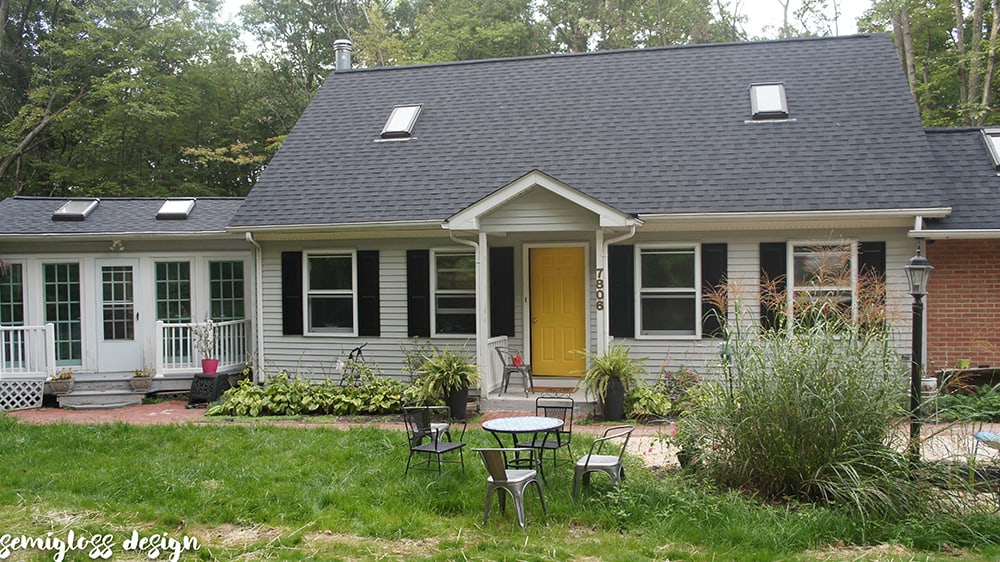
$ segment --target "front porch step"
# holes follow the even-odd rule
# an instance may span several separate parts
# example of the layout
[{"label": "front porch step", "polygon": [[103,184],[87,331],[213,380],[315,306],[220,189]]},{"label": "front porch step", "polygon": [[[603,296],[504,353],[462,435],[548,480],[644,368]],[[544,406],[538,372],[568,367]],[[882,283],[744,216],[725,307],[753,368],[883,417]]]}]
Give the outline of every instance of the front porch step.
[{"label": "front porch step", "polygon": [[535,385],[526,398],[522,387],[515,388],[512,383],[507,392],[499,395],[497,390],[479,397],[479,406],[481,411],[488,412],[506,411],[533,414],[535,410],[535,399],[544,396],[572,397],[574,401],[574,416],[580,417],[595,416],[599,411],[598,404],[579,390],[574,391],[572,386],[540,386],[536,377]]},{"label": "front porch step", "polygon": [[128,390],[93,390],[81,391],[74,388],[73,392],[57,395],[57,402],[61,408],[70,409],[110,409],[141,404],[145,393]]}]

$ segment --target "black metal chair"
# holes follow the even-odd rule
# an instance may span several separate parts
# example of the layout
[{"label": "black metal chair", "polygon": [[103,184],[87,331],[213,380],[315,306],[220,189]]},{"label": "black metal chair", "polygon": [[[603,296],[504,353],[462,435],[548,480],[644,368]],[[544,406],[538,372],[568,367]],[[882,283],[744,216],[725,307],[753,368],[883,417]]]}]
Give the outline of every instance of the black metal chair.
[{"label": "black metal chair", "polygon": [[573,456],[571,447],[573,419],[575,402],[572,397],[561,397],[544,396],[536,398],[535,404],[535,415],[560,419],[564,422],[562,428],[556,431],[548,432],[540,436],[536,435],[530,443],[517,443],[518,446],[530,447],[538,451],[539,459],[544,460],[546,451],[552,451],[552,468],[560,464],[557,458],[557,451],[562,448],[567,448],[567,458],[562,462],[572,462]]},{"label": "black metal chair", "polygon": [[514,348],[500,346],[495,348],[503,367],[502,375],[501,394],[506,393],[510,382],[510,378],[512,374],[516,374],[521,375],[524,389],[525,397],[527,397],[529,390],[533,385],[530,365],[523,362],[523,356],[520,351]]},{"label": "black metal chair", "polygon": [[[432,414],[435,407],[424,407],[405,407],[403,415],[408,435],[409,453],[405,474],[412,468],[422,470],[433,470],[435,460],[436,468],[440,474],[443,463],[461,463],[464,472],[464,455],[462,449],[466,444],[460,440],[464,437],[466,426],[463,421],[462,431],[458,441],[452,441],[450,422],[441,426],[441,422],[432,422]],[[445,455],[458,450],[459,461],[444,459]],[[414,457],[421,456],[427,457],[414,463]]]},{"label": "black metal chair", "polygon": [[531,452],[531,449],[517,448],[478,448],[473,450],[479,452],[489,474],[487,481],[487,493],[483,521],[485,526],[489,515],[493,493],[498,492],[501,511],[505,511],[506,497],[505,492],[510,495],[514,503],[519,525],[522,529],[526,528],[524,501],[524,491],[530,483],[535,485],[543,508],[543,513],[548,514],[540,479],[536,470],[528,469],[507,469],[507,453]]},{"label": "black metal chair", "polygon": [[[609,475],[613,486],[625,480],[625,474],[622,460],[630,437],[635,428],[631,425],[620,425],[606,429],[603,436],[596,439],[591,446],[588,454],[578,460],[575,465],[573,489],[573,498],[575,502],[578,498],[581,479],[585,486],[589,486],[590,474],[594,472],[603,472]],[[610,448],[621,446],[616,454],[602,454],[606,445]]]}]

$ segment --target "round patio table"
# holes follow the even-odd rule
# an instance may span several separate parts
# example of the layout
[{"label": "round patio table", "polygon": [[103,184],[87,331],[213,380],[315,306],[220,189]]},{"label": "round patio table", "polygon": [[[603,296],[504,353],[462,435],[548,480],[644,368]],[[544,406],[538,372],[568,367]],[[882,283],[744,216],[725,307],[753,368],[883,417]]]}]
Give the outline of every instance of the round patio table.
[{"label": "round patio table", "polygon": [[[515,417],[497,418],[482,422],[482,427],[493,435],[501,448],[507,447],[501,436],[507,434],[512,435],[513,447],[521,447],[519,436],[531,434],[527,443],[532,443],[538,438],[539,434],[544,434],[561,429],[564,423],[562,419],[549,417],[535,416],[513,416]],[[508,466],[513,468],[536,467],[544,480],[545,478],[541,457],[536,458],[534,448],[528,458],[516,454],[514,458],[509,459]]]}]

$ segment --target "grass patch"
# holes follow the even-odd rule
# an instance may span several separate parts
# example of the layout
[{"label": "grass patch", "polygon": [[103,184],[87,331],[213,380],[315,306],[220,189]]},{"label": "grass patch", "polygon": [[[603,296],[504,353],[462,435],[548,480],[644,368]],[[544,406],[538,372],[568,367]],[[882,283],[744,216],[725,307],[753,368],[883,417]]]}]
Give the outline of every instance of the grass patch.
[{"label": "grass patch", "polygon": [[[579,503],[572,502],[572,467],[564,466],[549,471],[545,492],[550,512],[545,518],[532,491],[527,494],[528,531],[522,533],[510,508],[502,516],[495,506],[487,525],[481,526],[486,474],[475,454],[467,449],[465,471],[453,465],[442,474],[412,471],[405,477],[405,432],[367,427],[299,427],[254,423],[224,423],[205,425],[33,425],[0,416],[0,533],[33,536],[110,533],[118,544],[136,530],[141,534],[197,537],[201,549],[183,554],[182,560],[270,559],[275,560],[463,559],[482,560],[995,560],[1000,554],[1000,518],[991,513],[960,521],[946,518],[861,523],[845,512],[805,505],[760,505],[734,492],[717,492],[696,486],[674,471],[648,471],[630,457],[626,485],[613,489],[597,475]],[[465,437],[470,446],[494,446],[491,435],[471,428]],[[12,559],[52,560],[52,554],[18,552]],[[113,560],[149,559],[118,550]],[[580,435],[573,442],[578,453],[588,445],[588,436]],[[84,552],[71,552],[66,560],[90,560]]]}]

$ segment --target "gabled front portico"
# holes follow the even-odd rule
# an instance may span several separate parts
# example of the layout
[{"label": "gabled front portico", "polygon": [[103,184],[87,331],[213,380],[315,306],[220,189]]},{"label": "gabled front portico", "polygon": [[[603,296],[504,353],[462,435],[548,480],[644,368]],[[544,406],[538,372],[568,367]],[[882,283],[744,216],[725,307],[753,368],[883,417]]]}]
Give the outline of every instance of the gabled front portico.
[{"label": "gabled front portico", "polygon": [[[491,347],[498,330],[491,313],[499,308],[491,305],[497,291],[504,292],[508,287],[491,287],[490,279],[496,279],[494,268],[515,266],[513,258],[509,263],[490,260],[491,248],[504,247],[521,256],[510,276],[513,294],[513,315],[504,335],[522,349],[536,376],[578,377],[587,364],[580,351],[601,353],[607,344],[607,244],[631,237],[642,222],[592,197],[541,171],[533,170],[457,213],[442,223],[454,240],[476,248],[477,353],[481,365],[495,361]],[[483,393],[493,392],[498,386],[497,369],[490,369],[483,383]]]}]

